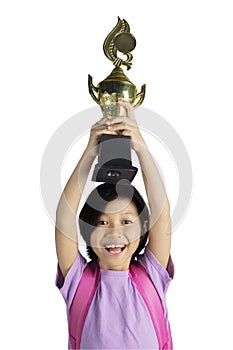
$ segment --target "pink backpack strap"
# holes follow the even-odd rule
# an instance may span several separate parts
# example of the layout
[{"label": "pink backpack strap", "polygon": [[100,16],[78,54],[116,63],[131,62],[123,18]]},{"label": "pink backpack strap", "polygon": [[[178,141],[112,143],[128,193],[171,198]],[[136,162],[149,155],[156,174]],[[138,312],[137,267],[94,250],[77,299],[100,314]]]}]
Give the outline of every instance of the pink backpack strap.
[{"label": "pink backpack strap", "polygon": [[78,286],[70,308],[69,319],[69,349],[80,349],[81,337],[84,324],[89,308],[94,296],[97,287],[99,282],[100,276],[100,271],[98,263],[90,262],[86,267],[83,273],[82,277]]},{"label": "pink backpack strap", "polygon": [[167,325],[164,315],[164,311],[162,303],[157,291],[154,285],[146,271],[142,265],[138,262],[134,262],[134,263],[130,265],[130,269],[129,270],[131,279],[135,284],[147,307],[151,317],[157,337],[159,345],[159,349],[172,349],[172,340],[171,336],[169,322]]}]

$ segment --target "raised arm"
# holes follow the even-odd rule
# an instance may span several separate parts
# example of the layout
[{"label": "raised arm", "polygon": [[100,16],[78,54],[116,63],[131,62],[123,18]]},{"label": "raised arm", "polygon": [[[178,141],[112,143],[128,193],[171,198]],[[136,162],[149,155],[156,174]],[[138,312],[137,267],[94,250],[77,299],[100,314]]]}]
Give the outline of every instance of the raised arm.
[{"label": "raised arm", "polygon": [[78,252],[78,243],[77,234],[76,217],[79,205],[84,187],[93,162],[97,154],[97,145],[99,140],[99,136],[104,132],[105,133],[114,134],[115,132],[106,129],[106,119],[101,119],[92,127],[88,144],[81,158],[69,179],[64,189],[58,204],[56,214],[55,236],[57,256],[60,269],[64,277],[65,277],[77,256]]},{"label": "raised arm", "polygon": [[149,243],[149,247],[152,252],[166,269],[170,254],[171,242],[171,231],[170,210],[170,206],[164,185],[158,170],[154,161],[148,149],[146,147],[137,152],[140,163],[149,204],[151,214],[150,217]]},{"label": "raised arm", "polygon": [[123,101],[118,102],[126,109],[127,117],[119,117],[112,120],[112,124],[109,126],[109,130],[113,130],[127,136],[131,136],[133,148],[137,154],[141,168],[146,192],[150,209],[149,247],[152,252],[164,267],[166,268],[170,256],[171,240],[170,205],[167,196],[165,187],[156,165],[143,137],[142,136],[136,122],[133,111],[132,105]]}]

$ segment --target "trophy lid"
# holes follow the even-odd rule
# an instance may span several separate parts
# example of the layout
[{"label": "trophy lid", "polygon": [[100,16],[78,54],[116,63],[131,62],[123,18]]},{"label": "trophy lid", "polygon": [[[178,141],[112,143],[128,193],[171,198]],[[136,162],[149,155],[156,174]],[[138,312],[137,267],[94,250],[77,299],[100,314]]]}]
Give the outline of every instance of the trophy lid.
[{"label": "trophy lid", "polygon": [[122,68],[118,67],[115,67],[112,71],[109,76],[108,76],[102,81],[98,84],[98,89],[101,102],[105,100],[109,95],[113,95],[115,101],[119,98],[123,99],[131,103],[135,100],[137,94],[137,90],[136,87],[123,72]]},{"label": "trophy lid", "polygon": [[136,88],[135,86],[124,73],[122,68],[118,67],[115,67],[109,75],[101,82],[98,84],[101,85],[103,83],[111,82],[115,81],[127,83],[130,85],[134,86]]}]

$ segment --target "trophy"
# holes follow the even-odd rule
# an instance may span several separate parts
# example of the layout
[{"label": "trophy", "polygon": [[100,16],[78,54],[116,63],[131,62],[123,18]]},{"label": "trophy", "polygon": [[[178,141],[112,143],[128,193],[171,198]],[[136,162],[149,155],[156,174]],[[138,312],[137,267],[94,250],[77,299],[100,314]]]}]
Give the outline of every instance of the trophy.
[{"label": "trophy", "polygon": [[[130,28],[128,23],[123,19],[122,21],[118,16],[118,21],[116,25],[106,38],[103,45],[104,54],[110,59],[115,67],[110,74],[96,86],[94,86],[92,76],[88,75],[88,82],[89,92],[94,100],[101,108],[104,117],[110,119],[122,115],[121,107],[118,103],[118,99],[122,99],[130,103],[135,107],[140,105],[143,101],[145,96],[145,92],[146,84],[142,85],[140,92],[138,94],[136,86],[127,78],[121,66],[126,66],[127,70],[131,69],[133,57],[131,53],[136,45],[136,39],[130,32]],[[99,145],[98,163],[96,164],[92,178],[92,181],[106,182],[115,184],[122,179],[132,181],[136,174],[138,169],[132,165],[131,156],[131,140],[130,136],[102,134]]]}]

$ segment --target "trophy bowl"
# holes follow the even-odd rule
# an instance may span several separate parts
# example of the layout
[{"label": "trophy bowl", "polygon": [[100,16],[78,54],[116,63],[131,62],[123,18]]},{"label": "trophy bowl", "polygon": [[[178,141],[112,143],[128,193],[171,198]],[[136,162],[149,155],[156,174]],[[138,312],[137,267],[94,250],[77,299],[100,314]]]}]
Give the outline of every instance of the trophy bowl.
[{"label": "trophy bowl", "polygon": [[102,110],[104,117],[111,119],[119,115],[120,111],[119,107],[117,103],[118,99],[122,99],[130,103],[135,107],[140,105],[143,101],[145,96],[145,90],[146,86],[145,84],[141,87],[141,91],[137,94],[137,88],[128,78],[124,73],[122,68],[116,66],[112,71],[110,75],[108,76],[95,87],[93,84],[92,76],[88,75],[88,80],[89,92],[93,98],[95,102],[99,104]]}]

